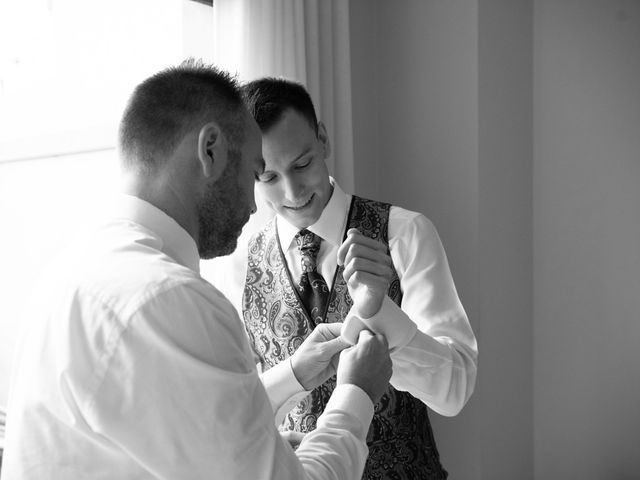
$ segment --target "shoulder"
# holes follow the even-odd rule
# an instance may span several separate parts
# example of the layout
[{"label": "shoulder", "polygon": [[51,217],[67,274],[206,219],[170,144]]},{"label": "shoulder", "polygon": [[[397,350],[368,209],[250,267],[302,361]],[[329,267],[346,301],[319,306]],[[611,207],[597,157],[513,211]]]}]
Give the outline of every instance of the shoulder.
[{"label": "shoulder", "polygon": [[422,213],[414,211],[395,205],[391,205],[389,216],[389,234],[390,238],[399,234],[410,232],[426,234],[437,234],[436,228],[433,222]]},{"label": "shoulder", "polygon": [[95,232],[87,238],[83,238],[72,252],[65,257],[69,260],[64,288],[70,292],[74,290],[79,298],[96,308],[102,308],[110,311],[122,321],[142,305],[165,291],[187,288],[205,288],[208,283],[195,271],[180,263],[163,251],[162,240],[137,226],[121,228],[114,232],[107,228]]},{"label": "shoulder", "polygon": [[[153,258],[138,258],[125,264],[124,259],[114,259],[110,268],[83,284],[82,302],[89,313],[99,312],[102,321],[97,327],[99,337],[110,336],[114,353],[118,349],[126,355],[127,345],[136,350],[140,344],[145,348],[168,342],[190,351],[201,358],[208,358],[212,355],[214,346],[220,350],[220,343],[241,347],[241,333],[238,315],[231,303],[218,289],[196,272],[174,261],[169,257],[159,254]],[[77,320],[86,325],[92,321],[88,316],[83,315]],[[95,334],[85,340],[93,345],[96,341]],[[122,276],[116,279],[119,270]]]},{"label": "shoulder", "polygon": [[388,232],[390,249],[407,249],[415,252],[419,249],[440,248],[441,242],[436,227],[433,222],[422,213],[410,210],[394,205],[390,209]]}]

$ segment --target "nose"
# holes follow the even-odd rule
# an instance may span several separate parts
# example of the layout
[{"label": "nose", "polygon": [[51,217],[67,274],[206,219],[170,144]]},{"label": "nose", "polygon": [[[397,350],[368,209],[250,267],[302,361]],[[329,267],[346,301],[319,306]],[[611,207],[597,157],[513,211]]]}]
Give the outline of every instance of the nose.
[{"label": "nose", "polygon": [[302,190],[300,184],[294,179],[290,177],[285,177],[283,183],[284,195],[286,200],[295,204],[299,199],[300,194]]}]

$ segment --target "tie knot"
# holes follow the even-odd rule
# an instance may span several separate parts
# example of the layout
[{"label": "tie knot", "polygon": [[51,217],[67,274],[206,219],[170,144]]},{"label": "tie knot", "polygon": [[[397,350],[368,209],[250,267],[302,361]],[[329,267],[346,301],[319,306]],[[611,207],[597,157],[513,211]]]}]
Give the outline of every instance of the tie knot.
[{"label": "tie knot", "polygon": [[297,233],[295,237],[302,259],[302,263],[303,271],[311,271],[316,269],[316,261],[320,246],[321,238],[313,233],[306,229],[304,229]]}]

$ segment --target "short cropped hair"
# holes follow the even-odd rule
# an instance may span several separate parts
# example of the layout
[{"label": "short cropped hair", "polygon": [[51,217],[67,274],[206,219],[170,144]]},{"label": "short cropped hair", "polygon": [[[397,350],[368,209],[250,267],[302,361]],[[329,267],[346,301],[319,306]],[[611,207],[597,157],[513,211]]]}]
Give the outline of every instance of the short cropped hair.
[{"label": "short cropped hair", "polygon": [[120,122],[118,143],[124,167],[153,171],[169,155],[173,152],[187,132],[212,119],[216,120],[235,146],[242,141],[242,128],[240,112],[244,110],[241,91],[235,78],[214,66],[205,64],[201,61],[189,58],[177,66],[168,68],[150,77],[136,87],[128,102]]},{"label": "short cropped hair", "polygon": [[304,117],[318,135],[318,123],[316,113],[311,97],[303,85],[293,81],[282,78],[266,77],[246,83],[242,88],[243,98],[248,109],[258,124],[262,132],[266,132],[277,123],[288,109],[293,109]]}]

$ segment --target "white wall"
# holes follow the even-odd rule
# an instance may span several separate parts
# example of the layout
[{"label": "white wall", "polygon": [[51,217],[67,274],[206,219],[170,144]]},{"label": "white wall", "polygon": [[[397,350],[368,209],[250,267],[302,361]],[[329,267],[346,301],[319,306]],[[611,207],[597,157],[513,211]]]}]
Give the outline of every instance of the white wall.
[{"label": "white wall", "polygon": [[640,479],[640,237],[640,2],[629,0],[535,0],[534,115],[535,124],[534,201],[534,269],[535,291],[534,354],[534,417],[536,478]]},{"label": "white wall", "polygon": [[441,456],[453,479],[636,479],[640,477],[640,291],[640,3],[634,0],[489,0],[471,2],[460,0],[403,0],[395,2],[351,0],[351,11],[356,185],[358,192],[421,210],[434,220],[443,238],[455,278],[480,343],[480,373],[476,393],[462,415],[452,420],[433,416]]},{"label": "white wall", "polygon": [[532,476],[531,233],[531,11],[530,1],[497,1],[489,2],[404,0],[397,2],[351,1],[351,6],[354,133],[357,192],[423,212],[434,221],[442,238],[456,283],[480,343],[480,372],[476,393],[458,418],[432,417],[436,438],[445,467],[454,479],[526,479]]},{"label": "white wall", "polygon": [[[473,1],[418,1],[379,2],[376,42],[373,53],[377,70],[375,74],[378,114],[376,147],[379,177],[376,189],[371,196],[424,213],[436,225],[447,253],[455,282],[476,334],[480,334],[478,268],[478,190],[477,11]],[[481,439],[477,413],[484,409],[476,394],[459,417],[447,418],[432,413],[431,418],[438,447],[445,467],[453,478],[474,478],[479,462]],[[369,169],[369,159],[359,158],[356,149],[356,179],[360,171]]]},{"label": "white wall", "polygon": [[481,475],[473,478],[522,480],[533,478],[532,353],[532,136],[532,5],[530,0],[485,0],[478,3],[478,77],[479,101],[478,232],[480,353],[479,383],[482,449]]}]

